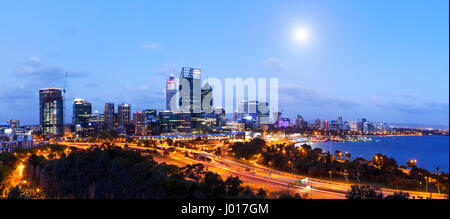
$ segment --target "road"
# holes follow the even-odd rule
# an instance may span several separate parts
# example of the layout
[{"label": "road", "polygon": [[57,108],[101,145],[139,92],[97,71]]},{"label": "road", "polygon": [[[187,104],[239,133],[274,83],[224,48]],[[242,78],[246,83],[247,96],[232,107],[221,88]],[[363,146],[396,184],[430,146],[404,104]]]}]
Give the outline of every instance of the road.
[{"label": "road", "polygon": [[[179,166],[183,166],[196,163],[202,163],[209,170],[217,173],[224,178],[231,176],[237,176],[242,180],[244,185],[248,185],[254,188],[264,188],[268,193],[273,192],[288,191],[308,196],[308,198],[319,199],[344,199],[347,192],[352,184],[316,179],[289,173],[279,171],[253,163],[244,163],[229,157],[220,157],[201,151],[191,149],[177,148],[178,152],[174,152],[167,156],[155,156],[154,160],[159,163],[163,162]],[[216,158],[210,162],[200,161],[184,156],[184,152],[193,153],[206,154]],[[63,144],[69,146],[85,149],[92,145],[87,143],[76,143],[68,142]],[[410,197],[429,197],[430,193],[417,192],[413,191],[402,191],[410,193]],[[301,186],[290,186],[289,189],[287,185],[308,178],[308,183]],[[133,144],[128,144],[129,149],[144,151],[149,150],[147,148]],[[382,188],[382,193],[386,196],[402,190],[397,190]],[[443,194],[432,193],[430,197],[439,199],[446,198]],[[168,148],[168,146],[157,146],[160,148]],[[116,145],[123,147],[123,142]]]}]

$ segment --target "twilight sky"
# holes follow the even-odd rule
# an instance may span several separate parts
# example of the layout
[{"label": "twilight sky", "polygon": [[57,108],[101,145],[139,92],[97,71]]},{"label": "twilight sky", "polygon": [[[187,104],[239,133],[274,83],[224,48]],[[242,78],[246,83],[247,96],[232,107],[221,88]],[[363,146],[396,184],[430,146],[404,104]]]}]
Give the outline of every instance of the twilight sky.
[{"label": "twilight sky", "polygon": [[[135,0],[121,1],[65,1],[51,0],[31,1],[2,1],[0,8],[0,102],[0,123],[10,119],[19,119],[24,124],[38,124],[38,89],[45,87],[61,87],[64,82],[64,72],[69,72],[66,106],[66,122],[70,121],[73,98],[84,98],[92,102],[94,110],[103,111],[104,102],[131,103],[133,111],[149,108],[163,109],[165,103],[164,82],[172,70],[176,76],[183,65],[201,68],[204,77],[224,78],[229,77],[279,78],[280,107],[288,118],[301,113],[307,120],[322,119],[334,119],[341,114],[347,121],[364,117],[372,121],[431,124],[449,126],[449,3],[445,0],[423,1],[402,0],[390,1],[373,0],[307,1],[224,0],[184,1],[176,0],[154,1]],[[307,40],[297,41],[294,36],[299,29],[307,31]]]}]

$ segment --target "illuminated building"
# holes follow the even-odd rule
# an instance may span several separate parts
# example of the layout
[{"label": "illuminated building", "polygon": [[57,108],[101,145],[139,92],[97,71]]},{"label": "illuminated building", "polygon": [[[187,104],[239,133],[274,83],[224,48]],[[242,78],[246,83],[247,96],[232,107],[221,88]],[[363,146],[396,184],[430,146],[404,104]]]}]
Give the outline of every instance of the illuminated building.
[{"label": "illuminated building", "polygon": [[62,136],[64,133],[64,129],[63,102],[62,89],[56,88],[47,88],[39,90],[39,97],[40,103],[39,107],[40,123],[40,128],[43,135],[53,135]]},{"label": "illuminated building", "polygon": [[[201,123],[201,118],[198,114],[194,119],[196,121],[193,121],[193,117],[192,116],[193,114],[186,112],[179,112],[177,113],[176,114],[176,131],[182,133],[190,133],[192,128],[192,124],[197,125]],[[198,126],[194,127],[197,128],[198,128]]]},{"label": "illuminated building", "polygon": [[307,128],[308,124],[304,119],[302,116],[298,115],[297,116],[297,117],[295,121],[295,126],[300,129],[304,129]]},{"label": "illuminated building", "polygon": [[88,127],[88,123],[89,117],[92,112],[92,105],[88,101],[81,99],[75,99],[73,105],[72,125],[73,125],[75,132],[80,133],[81,133],[85,132]]},{"label": "illuminated building", "polygon": [[201,90],[201,99],[202,107],[201,105],[202,112],[209,113],[213,113],[213,90],[209,83],[205,83],[205,84]]},{"label": "illuminated building", "polygon": [[144,135],[156,135],[160,134],[160,128],[158,120],[157,110],[155,109],[147,109],[142,112],[145,114],[145,130],[146,134]]},{"label": "illuminated building", "polygon": [[88,124],[88,128],[89,132],[95,134],[98,132],[103,130],[104,128],[104,115],[99,113],[98,111],[95,111],[93,114],[89,115]]},{"label": "illuminated building", "polygon": [[201,113],[201,69],[193,68],[183,67],[180,74],[179,83],[178,81],[179,87],[179,110],[183,112],[197,113]]},{"label": "illuminated building", "polygon": [[175,113],[171,111],[159,111],[158,119],[161,133],[171,133],[176,131],[177,125],[177,117]]},{"label": "illuminated building", "polygon": [[244,101],[239,105],[238,112],[239,116],[241,121],[242,121],[248,124],[251,123],[255,123],[256,125],[263,124],[269,124],[269,122],[270,110],[267,102],[253,101]]},{"label": "illuminated building", "polygon": [[144,112],[135,112],[133,113],[133,117],[134,133],[137,135],[147,135],[145,126],[146,116]]},{"label": "illuminated building", "polygon": [[126,127],[130,125],[131,121],[131,105],[129,104],[121,104],[119,105],[118,106],[118,125],[121,126]]},{"label": "illuminated building", "polygon": [[134,129],[133,125],[131,121],[131,105],[129,104],[122,104],[118,105],[118,111],[117,115],[118,115],[117,119],[118,123],[118,128],[120,128],[120,133],[123,134],[130,134],[134,133]]},{"label": "illuminated building", "polygon": [[278,121],[278,127],[282,129],[287,128],[288,128],[290,124],[290,120],[287,118],[280,118]]},{"label": "illuminated building", "polygon": [[10,128],[14,130],[20,127],[20,121],[18,120],[8,120],[7,122]]},{"label": "illuminated building", "polygon": [[321,125],[321,120],[320,119],[316,119],[314,123],[314,128],[316,129],[320,129]]},{"label": "illuminated building", "polygon": [[[167,79],[166,88],[166,110],[173,111],[176,109],[172,109],[171,105],[171,101],[175,96],[177,92],[177,84],[173,75],[171,74],[168,80]],[[174,103],[176,104],[176,100]]]},{"label": "illuminated building", "polygon": [[356,121],[348,121],[349,129],[352,131],[358,131],[358,122]]}]

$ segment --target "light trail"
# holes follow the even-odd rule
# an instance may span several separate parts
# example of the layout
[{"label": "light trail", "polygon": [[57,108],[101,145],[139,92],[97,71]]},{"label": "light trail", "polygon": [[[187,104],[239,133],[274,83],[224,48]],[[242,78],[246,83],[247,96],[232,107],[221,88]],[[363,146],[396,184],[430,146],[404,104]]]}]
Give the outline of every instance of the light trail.
[{"label": "light trail", "polygon": [[[269,191],[288,191],[288,184],[298,181],[305,178],[309,178],[310,182],[311,190],[306,190],[303,186],[294,186],[289,189],[295,192],[299,192],[303,194],[309,194],[313,191],[312,198],[325,199],[344,199],[346,193],[350,188],[354,184],[329,181],[307,177],[290,173],[280,171],[256,164],[249,165],[229,157],[219,157],[209,153],[192,149],[182,148],[175,149],[183,152],[203,154],[208,154],[216,158],[212,163],[191,159],[177,152],[173,152],[167,157],[153,157],[159,163],[163,162],[179,166],[184,166],[196,163],[201,163],[209,170],[217,173],[224,178],[231,176],[237,176],[242,180],[244,184],[251,185],[257,188],[261,187]],[[395,192],[408,192],[411,197],[429,197],[430,193],[381,188],[381,192],[386,196],[391,195]],[[82,149],[86,149],[95,144],[83,143],[64,143],[64,145],[76,147]],[[128,143],[128,148],[133,150],[144,151],[151,150],[154,148],[148,148]],[[433,193],[431,196],[438,199],[444,199],[446,195]],[[125,143],[119,143],[117,146],[124,148]],[[157,147],[167,149],[171,146],[159,146]],[[161,151],[160,149],[155,150]]]}]

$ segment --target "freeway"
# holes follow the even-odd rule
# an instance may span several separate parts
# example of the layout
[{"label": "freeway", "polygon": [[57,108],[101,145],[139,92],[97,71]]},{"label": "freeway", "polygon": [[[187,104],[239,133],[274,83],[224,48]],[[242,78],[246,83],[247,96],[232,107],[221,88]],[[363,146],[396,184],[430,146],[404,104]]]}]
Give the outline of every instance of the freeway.
[{"label": "freeway", "polygon": [[[248,185],[254,188],[263,188],[269,192],[273,192],[288,191],[301,194],[306,195],[310,198],[319,199],[341,199],[345,198],[345,194],[350,188],[351,184],[317,179],[275,170],[255,163],[243,163],[242,161],[236,160],[230,157],[221,157],[201,151],[184,148],[176,148],[177,152],[170,153],[170,156],[155,156],[154,160],[160,163],[164,162],[170,164],[181,166],[197,163],[202,163],[209,170],[217,173],[224,178],[231,176],[237,176],[243,181],[244,185]],[[444,194],[418,192],[412,191],[402,191],[410,193],[410,197],[430,197],[440,199],[445,198]],[[190,158],[184,155],[185,152],[205,155],[214,158],[211,162],[208,162]],[[80,143],[65,142],[64,145],[85,149],[94,144]],[[128,148],[133,150],[146,151],[149,149],[135,144],[128,144]],[[382,192],[385,196],[393,194],[395,192],[400,192],[400,190],[382,188]],[[303,179],[307,179],[308,183],[301,186],[291,184],[298,182]],[[170,147],[160,145],[158,150],[163,149],[167,149]],[[116,145],[123,148],[123,142]]]}]

